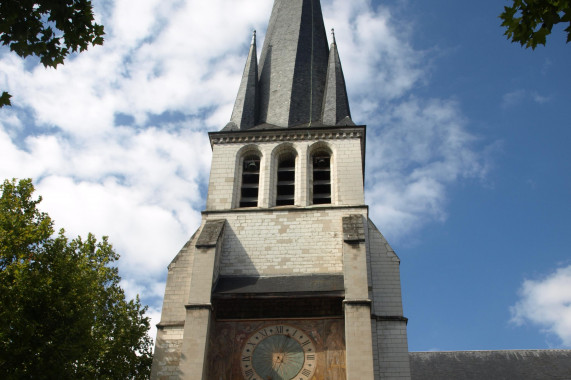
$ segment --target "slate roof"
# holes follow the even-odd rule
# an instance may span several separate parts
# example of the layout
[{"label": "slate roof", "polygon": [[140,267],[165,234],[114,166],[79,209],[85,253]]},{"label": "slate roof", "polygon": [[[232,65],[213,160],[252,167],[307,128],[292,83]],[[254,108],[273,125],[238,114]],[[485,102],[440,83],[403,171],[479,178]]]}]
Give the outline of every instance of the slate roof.
[{"label": "slate roof", "polygon": [[446,352],[413,352],[409,353],[411,368],[411,380],[548,380],[571,380],[571,350],[510,350],[508,351],[468,351]]}]

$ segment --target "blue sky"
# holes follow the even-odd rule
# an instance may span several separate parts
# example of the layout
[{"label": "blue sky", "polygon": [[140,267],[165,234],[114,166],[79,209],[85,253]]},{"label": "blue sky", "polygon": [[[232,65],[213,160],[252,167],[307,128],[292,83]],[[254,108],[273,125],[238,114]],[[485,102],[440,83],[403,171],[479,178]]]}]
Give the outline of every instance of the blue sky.
[{"label": "blue sky", "polygon": [[456,181],[447,188],[445,212],[447,216],[444,222],[428,223],[415,234],[412,244],[402,240],[393,244],[400,255],[405,308],[409,319],[409,342],[411,350],[508,349],[570,347],[571,316],[569,306],[571,299],[570,261],[571,193],[571,102],[569,63],[571,56],[571,45],[566,45],[562,28],[555,29],[546,46],[529,51],[506,41],[497,18],[502,6],[494,1],[466,2],[411,2],[404,13],[412,10],[415,35],[411,42],[416,49],[431,51],[428,85],[413,92],[416,96],[454,99],[465,121],[466,131],[478,139],[476,151],[489,163],[489,169],[482,178]]},{"label": "blue sky", "polygon": [[[406,0],[368,1],[322,0],[326,27],[334,27],[347,82],[353,119],[368,126],[366,195],[372,218],[400,256],[405,314],[409,319],[409,345],[411,350],[506,349],[571,347],[571,176],[570,47],[560,26],[555,29],[546,46],[530,51],[506,41],[498,17],[506,1],[463,2]],[[272,0],[176,0],[95,0],[97,17],[106,27],[106,44],[71,58],[57,70],[46,70],[33,59],[23,60],[0,48],[0,88],[12,92],[13,107],[0,109],[0,178],[31,177],[43,198],[42,207],[71,235],[108,235],[121,256],[120,269],[128,295],[140,293],[156,323],[159,316],[167,265],[198,226],[205,199],[211,154],[206,132],[219,130],[228,122],[246,57],[252,29],[257,29],[260,47],[272,5]]]}]

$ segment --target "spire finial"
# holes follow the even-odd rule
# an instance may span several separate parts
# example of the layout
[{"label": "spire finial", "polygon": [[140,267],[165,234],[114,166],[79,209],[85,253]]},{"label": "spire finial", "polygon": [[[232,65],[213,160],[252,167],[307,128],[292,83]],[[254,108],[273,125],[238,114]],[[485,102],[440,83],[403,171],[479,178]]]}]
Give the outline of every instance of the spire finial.
[{"label": "spire finial", "polygon": [[252,43],[252,45],[256,43],[256,31],[254,28],[253,33],[251,45]]},{"label": "spire finial", "polygon": [[331,30],[332,39],[332,43],[336,44],[334,43],[336,43],[335,36],[335,32],[333,27]]}]

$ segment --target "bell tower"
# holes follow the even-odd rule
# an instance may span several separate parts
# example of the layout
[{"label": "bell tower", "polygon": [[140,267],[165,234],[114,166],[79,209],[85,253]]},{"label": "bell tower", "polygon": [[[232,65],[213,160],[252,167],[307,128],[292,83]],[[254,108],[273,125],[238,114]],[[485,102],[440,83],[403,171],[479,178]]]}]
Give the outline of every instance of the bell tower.
[{"label": "bell tower", "polygon": [[158,327],[151,379],[256,380],[327,380],[410,379],[406,324],[402,309],[399,259],[374,224],[369,220],[364,198],[364,176],[366,127],[352,122],[342,67],[334,34],[328,44],[319,0],[275,0],[259,62],[255,32],[230,121],[221,131],[209,133],[213,154],[207,202],[200,227],[169,265],[161,321]]}]

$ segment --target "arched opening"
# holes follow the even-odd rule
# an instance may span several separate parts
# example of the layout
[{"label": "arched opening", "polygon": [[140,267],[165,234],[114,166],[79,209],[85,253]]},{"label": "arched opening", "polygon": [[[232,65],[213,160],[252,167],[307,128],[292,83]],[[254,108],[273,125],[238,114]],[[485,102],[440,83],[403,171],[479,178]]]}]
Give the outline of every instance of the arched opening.
[{"label": "arched opening", "polygon": [[331,204],[331,154],[325,151],[318,151],[312,155],[312,169],[313,173],[312,182],[312,204]]},{"label": "arched opening", "polygon": [[259,186],[260,176],[260,155],[249,155],[243,159],[241,190],[240,202],[239,207],[257,207],[258,205]]},{"label": "arched opening", "polygon": [[280,155],[278,161],[277,177],[276,196],[276,206],[289,205],[294,205],[295,201],[295,163],[296,155],[292,152],[287,152]]}]

